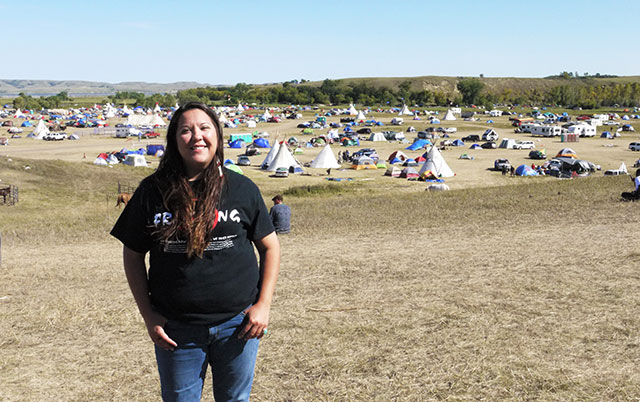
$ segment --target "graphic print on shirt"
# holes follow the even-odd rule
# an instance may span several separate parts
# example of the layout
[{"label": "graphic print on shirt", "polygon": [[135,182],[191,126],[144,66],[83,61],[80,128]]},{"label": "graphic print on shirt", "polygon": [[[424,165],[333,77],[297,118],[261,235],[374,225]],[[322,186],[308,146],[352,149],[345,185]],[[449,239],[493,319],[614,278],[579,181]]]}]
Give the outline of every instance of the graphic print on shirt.
[{"label": "graphic print on shirt", "polygon": [[[237,236],[237,234],[230,234],[232,235],[217,236],[212,238],[208,245],[206,246],[204,251],[216,251],[234,247],[233,241]],[[236,209],[220,211],[216,209],[215,213],[216,217],[214,227],[221,222],[233,222],[237,224],[241,224],[240,212]],[[183,240],[170,240],[163,243],[163,252],[178,254],[187,252],[187,242]],[[153,220],[154,226],[165,225],[171,224],[172,214],[167,211],[155,214]]]}]

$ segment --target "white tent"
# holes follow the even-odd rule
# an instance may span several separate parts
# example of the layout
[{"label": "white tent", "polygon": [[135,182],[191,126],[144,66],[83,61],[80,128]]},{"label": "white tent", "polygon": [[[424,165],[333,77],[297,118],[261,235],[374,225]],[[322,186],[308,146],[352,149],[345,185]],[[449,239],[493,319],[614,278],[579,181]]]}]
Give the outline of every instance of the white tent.
[{"label": "white tent", "polygon": [[404,104],[402,110],[400,111],[399,116],[406,115],[413,115],[413,113],[411,112],[406,104]]},{"label": "white tent", "polygon": [[13,116],[15,118],[21,118],[25,117],[25,116],[20,109],[17,109]]},{"label": "white tent", "polygon": [[248,128],[256,128],[257,124],[256,125],[256,121],[252,120],[247,120],[247,122],[246,123]]},{"label": "white tent", "polygon": [[349,114],[350,115],[354,116],[358,114],[358,113],[353,104],[350,104],[350,106],[348,110]]},{"label": "white tent", "polygon": [[452,177],[455,175],[446,162],[436,147],[432,146],[429,151],[427,155],[426,160],[421,169],[419,173],[421,175],[425,172],[429,170],[433,172],[439,177]]},{"label": "white tent", "polygon": [[356,117],[356,120],[365,120],[366,118],[366,117],[363,111],[359,111]]},{"label": "white tent", "polygon": [[161,108],[160,108],[158,103],[156,103],[154,108],[153,111],[155,113],[159,113],[161,112]]},{"label": "white tent", "polygon": [[129,154],[123,162],[124,164],[136,167],[146,167],[148,166],[145,158],[143,155],[133,154]]},{"label": "white tent", "polygon": [[265,111],[262,116],[262,118],[266,121],[273,116],[269,113],[268,109],[265,109]]},{"label": "white tent", "polygon": [[451,109],[448,109],[443,119],[441,120],[450,121],[456,120],[456,118],[453,113]]},{"label": "white tent", "polygon": [[378,132],[375,132],[371,134],[368,140],[371,141],[386,141],[386,137],[382,133]]},{"label": "white tent", "polygon": [[322,168],[326,169],[333,168],[339,168],[341,165],[337,161],[333,153],[329,144],[327,144],[321,151],[315,159],[311,162],[310,167],[313,168]]},{"label": "white tent", "polygon": [[33,137],[36,139],[43,139],[44,136],[50,133],[50,132],[43,120],[39,120],[37,125],[33,132]]},{"label": "white tent", "polygon": [[239,103],[236,109],[238,113],[242,113],[245,110],[243,106]]},{"label": "white tent", "polygon": [[299,168],[302,168],[295,159],[291,153],[286,145],[281,145],[276,156],[269,166],[266,170],[272,172],[279,168],[286,168],[288,169],[292,166]]},{"label": "white tent", "polygon": [[273,146],[270,151],[261,165],[261,169],[266,170],[275,158],[278,153],[280,146],[280,142],[276,140]]},{"label": "white tent", "polygon": [[220,112],[218,116],[219,122],[223,125],[228,122],[228,120],[225,114],[221,112]]},{"label": "white tent", "polygon": [[128,105],[124,105],[122,109],[122,113],[125,114],[130,115],[132,114],[131,110],[126,106]]}]

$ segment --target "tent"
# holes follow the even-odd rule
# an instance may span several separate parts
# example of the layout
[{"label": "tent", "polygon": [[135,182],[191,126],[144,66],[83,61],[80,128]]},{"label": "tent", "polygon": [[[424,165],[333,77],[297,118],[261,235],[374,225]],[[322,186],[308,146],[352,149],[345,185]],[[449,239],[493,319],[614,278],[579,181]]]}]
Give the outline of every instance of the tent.
[{"label": "tent", "polygon": [[356,120],[365,120],[366,118],[366,117],[363,111],[359,111],[356,117]]},{"label": "tent", "polygon": [[518,166],[515,171],[516,176],[538,176],[539,174],[533,169],[528,165],[523,164],[523,165]]},{"label": "tent", "polygon": [[43,139],[44,136],[50,133],[50,132],[43,120],[39,120],[37,125],[33,132],[34,138],[37,139]]},{"label": "tent", "polygon": [[402,109],[399,114],[399,116],[406,115],[413,115],[413,113],[411,112],[406,104],[404,104]]},{"label": "tent", "polygon": [[324,168],[322,169],[338,168],[341,166],[337,161],[333,153],[329,144],[327,144],[310,164],[309,166],[312,168]]},{"label": "tent", "polygon": [[231,142],[230,141],[229,147],[232,148],[241,148],[245,146],[245,142],[241,139],[237,139]]},{"label": "tent", "polygon": [[354,116],[358,114],[358,113],[353,104],[350,104],[350,106],[348,110],[348,114]]},{"label": "tent", "polygon": [[21,125],[21,127],[32,127],[33,125],[29,120],[25,120]]},{"label": "tent", "polygon": [[514,149],[516,145],[516,143],[515,139],[513,139],[503,138],[499,146],[499,148],[508,149]]},{"label": "tent", "polygon": [[398,167],[394,166],[390,166],[385,172],[384,176],[399,177],[400,177],[400,175],[402,171],[403,170]]},{"label": "tent", "polygon": [[395,151],[391,154],[390,154],[387,160],[388,161],[391,163],[397,163],[393,160],[402,161],[408,159],[408,156],[404,153],[401,151]]},{"label": "tent", "polygon": [[144,156],[143,155],[135,154],[129,154],[123,162],[125,164],[130,166],[139,167],[147,167],[148,165]]},{"label": "tent", "polygon": [[451,145],[454,146],[464,146],[464,142],[460,139],[457,139],[453,141]]},{"label": "tent", "polygon": [[352,164],[352,168],[356,170],[371,169],[377,169],[377,167],[375,163],[372,158],[365,156],[361,156],[360,158],[354,159]]},{"label": "tent", "polygon": [[481,146],[479,144],[475,143],[471,145],[470,148],[471,149],[481,149]]},{"label": "tent", "polygon": [[286,145],[280,144],[278,152],[266,170],[273,172],[280,168],[285,168],[289,170],[293,167],[295,172],[302,172],[302,168],[291,153]]},{"label": "tent", "polygon": [[455,175],[446,162],[439,151],[435,146],[432,146],[428,152],[424,155],[427,160],[423,165],[419,173],[420,173],[421,177],[423,173],[429,170],[435,173],[436,177],[452,177]]},{"label": "tent", "polygon": [[614,138],[610,131],[604,131],[601,135],[601,136],[599,137],[608,139],[612,139]]},{"label": "tent", "polygon": [[146,150],[147,155],[152,155],[157,156],[158,152],[160,152],[163,154],[165,149],[164,145],[157,144],[159,145],[149,144],[151,145],[147,145]]},{"label": "tent", "polygon": [[452,109],[448,109],[443,119],[441,120],[450,121],[456,120],[456,118],[451,110]]},{"label": "tent", "polygon": [[99,157],[98,157],[94,160],[93,164],[95,165],[102,166],[107,166],[108,164],[107,160],[103,158]]},{"label": "tent", "polygon": [[252,120],[247,120],[246,123],[248,128],[256,128],[257,124],[256,121]]},{"label": "tent", "polygon": [[258,138],[253,141],[253,142],[256,147],[261,148],[270,148],[269,142],[267,139],[263,138]]},{"label": "tent", "polygon": [[419,175],[418,171],[413,167],[408,166],[403,169],[402,170],[400,176],[402,178],[412,179],[412,178],[416,179],[420,176]]},{"label": "tent", "polygon": [[431,145],[431,141],[424,139],[416,139],[413,144],[404,149],[413,151],[425,148],[429,145]]},{"label": "tent", "polygon": [[557,157],[565,157],[577,159],[577,155],[576,155],[575,151],[570,148],[564,148],[560,150],[556,156]]},{"label": "tent", "polygon": [[381,133],[376,132],[371,134],[368,140],[371,141],[385,141],[387,140],[385,136]]},{"label": "tent", "polygon": [[261,165],[261,169],[266,170],[275,158],[278,153],[280,146],[281,146],[279,141],[275,141],[274,145],[273,146],[270,151]]}]

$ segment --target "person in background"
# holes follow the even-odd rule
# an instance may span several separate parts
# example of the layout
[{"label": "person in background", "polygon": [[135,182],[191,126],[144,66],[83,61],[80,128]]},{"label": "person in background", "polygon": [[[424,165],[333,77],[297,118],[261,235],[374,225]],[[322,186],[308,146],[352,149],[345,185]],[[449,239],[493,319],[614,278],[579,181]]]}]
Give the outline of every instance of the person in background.
[{"label": "person in background", "polygon": [[636,176],[631,178],[635,186],[634,191],[630,192],[624,192],[620,195],[626,200],[630,200],[634,201],[640,199],[640,169],[636,170]]},{"label": "person in background", "polygon": [[272,198],[274,205],[271,209],[269,213],[274,227],[277,234],[286,234],[290,232],[290,225],[291,211],[289,207],[283,203],[283,199],[282,195],[278,194]]},{"label": "person in background", "polygon": [[[123,260],[126,277],[150,338],[154,344],[163,401],[200,401],[207,368],[211,367],[215,401],[249,401],[259,341],[267,332],[271,303],[280,265],[280,245],[258,187],[247,178],[223,167],[224,156],[222,127],[215,112],[202,102],[188,102],[175,112],[167,129],[166,151],[156,171],[142,181],[110,233],[123,243]],[[145,257],[149,254],[149,270]]]}]

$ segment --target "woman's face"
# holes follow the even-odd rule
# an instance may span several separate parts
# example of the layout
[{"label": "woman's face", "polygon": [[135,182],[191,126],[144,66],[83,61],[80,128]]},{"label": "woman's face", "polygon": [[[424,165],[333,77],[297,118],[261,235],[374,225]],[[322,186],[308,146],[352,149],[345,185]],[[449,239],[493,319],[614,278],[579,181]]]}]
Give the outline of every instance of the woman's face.
[{"label": "woman's face", "polygon": [[179,120],[176,138],[178,150],[186,170],[187,175],[190,180],[194,180],[198,178],[204,169],[211,163],[214,158],[217,147],[217,138],[218,134],[215,125],[207,113],[199,109],[190,109],[182,114]]}]

